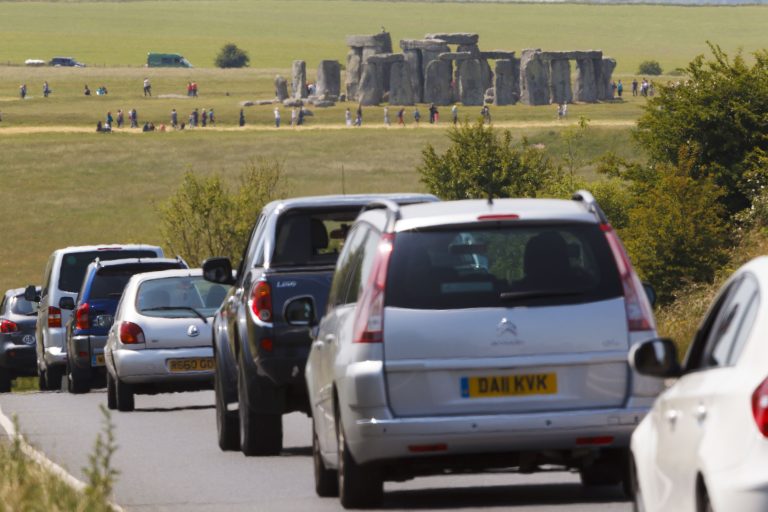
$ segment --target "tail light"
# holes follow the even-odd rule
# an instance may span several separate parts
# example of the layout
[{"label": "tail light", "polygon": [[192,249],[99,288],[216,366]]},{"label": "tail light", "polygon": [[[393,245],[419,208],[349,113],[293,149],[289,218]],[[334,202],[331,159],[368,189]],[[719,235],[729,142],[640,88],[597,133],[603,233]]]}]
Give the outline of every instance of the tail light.
[{"label": "tail light", "polygon": [[57,307],[49,306],[48,311],[48,328],[58,327],[62,327],[62,322],[61,309]]},{"label": "tail light", "polygon": [[354,332],[353,341],[357,343],[381,343],[383,339],[384,305],[384,299],[388,265],[394,242],[394,234],[389,233],[382,235],[373,263],[370,276],[367,285],[364,289],[357,306],[354,324]]},{"label": "tail light", "polygon": [[84,303],[76,309],[75,327],[77,329],[90,329],[89,310],[90,308],[88,303]]},{"label": "tail light", "polygon": [[752,409],[754,418],[759,431],[764,437],[768,437],[768,377],[757,388],[752,395]]},{"label": "tail light", "polygon": [[655,329],[655,325],[650,304],[643,288],[642,284],[633,268],[624,248],[618,237],[609,224],[601,224],[600,229],[604,232],[616,262],[623,288],[624,294],[626,313],[629,331],[643,331]]},{"label": "tail light", "polygon": [[250,300],[250,307],[256,317],[263,322],[271,322],[273,317],[272,309],[271,286],[265,281],[258,281],[253,287]]},{"label": "tail light", "polygon": [[19,328],[17,324],[9,320],[3,320],[0,323],[0,333],[11,333],[18,332]]},{"label": "tail light", "polygon": [[139,325],[125,321],[121,323],[119,331],[119,339],[124,344],[141,344],[145,343],[145,337],[143,331]]}]

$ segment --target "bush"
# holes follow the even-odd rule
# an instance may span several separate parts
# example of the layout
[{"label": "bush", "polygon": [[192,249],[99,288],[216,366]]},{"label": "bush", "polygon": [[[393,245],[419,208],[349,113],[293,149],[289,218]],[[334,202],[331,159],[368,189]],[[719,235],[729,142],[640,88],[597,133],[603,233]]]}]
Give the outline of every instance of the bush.
[{"label": "bush", "polygon": [[206,258],[214,256],[227,256],[237,266],[244,245],[247,241],[254,222],[263,206],[278,197],[282,189],[283,168],[279,162],[261,160],[248,162],[240,176],[237,191],[231,193],[219,175],[201,177],[191,172],[186,173],[182,185],[165,203],[158,207],[162,222],[161,229],[165,242],[172,253],[180,255],[193,266],[199,266]]},{"label": "bush", "polygon": [[662,74],[662,69],[658,61],[652,60],[647,60],[640,63],[638,70],[638,74],[649,75],[653,75],[657,76]]},{"label": "bush", "polygon": [[250,59],[246,52],[232,43],[226,43],[221,49],[215,60],[215,66],[222,68],[240,68],[248,66]]},{"label": "bush", "polygon": [[543,151],[528,144],[525,139],[518,145],[514,145],[509,131],[504,131],[499,137],[491,126],[484,126],[482,120],[474,124],[464,123],[449,130],[448,134],[451,144],[444,154],[438,155],[431,143],[422,152],[422,165],[418,167],[421,179],[431,193],[447,200],[495,197],[536,197],[556,175],[553,167]]}]

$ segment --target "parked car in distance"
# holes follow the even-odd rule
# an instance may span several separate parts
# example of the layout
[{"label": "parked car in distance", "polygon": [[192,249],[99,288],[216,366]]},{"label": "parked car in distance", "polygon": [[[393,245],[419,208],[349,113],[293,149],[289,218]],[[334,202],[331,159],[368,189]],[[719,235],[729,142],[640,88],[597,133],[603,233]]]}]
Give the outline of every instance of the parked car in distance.
[{"label": "parked car in distance", "polygon": [[27,66],[36,67],[43,66],[47,64],[46,61],[39,59],[26,59],[24,63]]},{"label": "parked car in distance", "polygon": [[61,309],[74,311],[66,325],[66,341],[68,390],[72,393],[84,393],[89,392],[94,381],[102,381],[105,376],[104,347],[108,331],[112,324],[114,314],[123,291],[130,277],[138,273],[175,269],[187,269],[188,265],[182,259],[152,258],[136,258],[102,261],[97,258],[87,268],[80,291],[76,299],[68,297],[62,298]]},{"label": "parked car in distance", "polygon": [[631,446],[635,510],[648,511],[710,512],[715,511],[761,512],[768,510],[768,350],[766,343],[768,331],[768,257],[760,257],[739,268],[721,288],[700,324],[683,364],[679,364],[674,343],[668,339],[655,339],[636,346],[630,354],[630,364],[639,373],[661,379],[679,378],[658,397],[652,409],[633,434]]},{"label": "parked car in distance", "polygon": [[631,346],[656,334],[651,305],[619,239],[590,193],[580,190],[572,200],[528,199],[470,200],[400,206],[384,201],[368,206],[353,225],[338,260],[325,313],[315,334],[305,371],[313,422],[313,450],[316,490],[320,496],[339,495],[344,508],[373,506],[381,499],[384,480],[401,481],[415,476],[503,469],[527,473],[556,468],[579,471],[584,485],[616,485],[627,480],[629,438],[661,389],[661,383],[629,371],[626,359]]},{"label": "parked car in distance", "polygon": [[85,67],[85,64],[78,62],[74,58],[70,57],[53,57],[49,63],[50,66],[76,67]]},{"label": "parked car in distance", "polygon": [[7,290],[0,301],[0,393],[10,391],[12,382],[16,377],[36,375],[35,352],[35,324],[37,313],[37,305],[24,299],[24,288]]},{"label": "parked car in distance", "polygon": [[224,286],[204,281],[201,269],[154,271],[135,275],[128,282],[115,314],[114,322],[108,333],[105,354],[107,369],[107,390],[108,408],[127,412],[135,409],[135,394],[142,394],[209,389],[213,386],[214,366],[211,339],[211,319],[228,292]]},{"label": "parked car in distance", "polygon": [[189,61],[180,54],[172,53],[163,53],[149,52],[147,56],[147,67],[176,67],[191,68],[193,67]]},{"label": "parked car in distance", "polygon": [[265,205],[257,220],[244,250],[237,276],[233,278],[231,262],[225,258],[212,258],[203,263],[204,275],[210,281],[233,286],[222,308],[215,316],[213,334],[216,369],[215,387],[218,444],[222,450],[240,450],[246,455],[277,455],[282,450],[282,415],[295,411],[309,412],[304,375],[304,367],[311,342],[307,328],[306,309],[308,303],[317,310],[324,309],[337,256],[349,227],[363,206],[373,200],[385,197],[395,202],[410,203],[438,200],[435,196],[423,194],[387,194],[383,195],[344,195],[295,198],[275,201]]},{"label": "parked car in distance", "polygon": [[36,325],[36,349],[40,390],[59,390],[67,363],[65,326],[71,315],[71,310],[61,309],[61,300],[67,297],[74,300],[81,286],[88,265],[97,258],[102,261],[126,258],[144,258],[163,257],[163,251],[159,246],[129,244],[118,246],[80,246],[57,249],[49,257],[44,273],[40,292],[33,286],[28,286],[25,291],[25,299],[38,303],[38,313]]}]

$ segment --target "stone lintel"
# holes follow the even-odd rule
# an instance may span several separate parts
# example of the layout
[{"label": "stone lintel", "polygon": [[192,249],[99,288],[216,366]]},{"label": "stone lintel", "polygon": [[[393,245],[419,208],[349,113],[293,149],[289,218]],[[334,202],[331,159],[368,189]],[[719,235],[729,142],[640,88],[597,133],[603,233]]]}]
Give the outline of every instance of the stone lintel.
[{"label": "stone lintel", "polygon": [[366,60],[366,62],[381,63],[387,63],[402,62],[405,60],[403,54],[387,53],[382,53],[369,56]]},{"label": "stone lintel", "polygon": [[427,39],[421,40],[409,39],[409,40],[400,40],[400,48],[404,50],[416,50],[439,51],[447,51],[447,42],[440,40]]},{"label": "stone lintel", "polygon": [[466,60],[474,58],[472,52],[445,52],[438,55],[438,60],[449,61],[455,61]]},{"label": "stone lintel", "polygon": [[498,59],[511,60],[515,58],[515,51],[494,50],[489,51],[480,51],[480,58],[497,60]]},{"label": "stone lintel", "polygon": [[542,57],[546,60],[574,60],[597,59],[602,59],[602,50],[588,50],[586,51],[575,51],[553,52],[548,51],[546,52],[542,52]]},{"label": "stone lintel", "polygon": [[478,44],[479,39],[479,35],[475,33],[434,33],[425,35],[425,39],[437,39],[442,40],[449,44],[466,45]]},{"label": "stone lintel", "polygon": [[370,35],[350,35],[346,36],[346,44],[350,47],[357,47],[361,48],[368,47],[374,47],[381,48],[385,46],[389,40],[389,32],[381,32],[381,33]]}]

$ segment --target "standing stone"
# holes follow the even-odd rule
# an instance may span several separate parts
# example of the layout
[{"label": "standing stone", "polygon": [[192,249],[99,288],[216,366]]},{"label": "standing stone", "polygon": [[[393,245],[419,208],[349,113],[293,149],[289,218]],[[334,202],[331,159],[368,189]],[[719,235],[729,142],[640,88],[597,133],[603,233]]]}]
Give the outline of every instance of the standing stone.
[{"label": "standing stone", "polygon": [[500,59],[495,61],[494,100],[494,105],[509,105],[517,103],[520,95],[519,86],[519,67],[514,60],[508,59]]},{"label": "standing stone", "polygon": [[481,84],[484,90],[493,87],[493,73],[487,60],[488,59],[479,59],[480,67],[480,78]]},{"label": "standing stone", "polygon": [[577,67],[576,90],[575,99],[582,102],[593,103],[598,101],[598,88],[597,73],[600,69],[595,65],[601,66],[601,61],[596,59],[579,59],[577,62]]},{"label": "standing stone", "polygon": [[278,101],[282,102],[289,97],[288,90],[287,80],[282,76],[278,75],[275,79],[275,94]]},{"label": "standing stone", "polygon": [[395,62],[391,64],[390,75],[389,104],[394,105],[414,105],[414,95],[412,87],[412,81],[410,75],[410,68],[407,62]]},{"label": "standing stone", "polygon": [[462,104],[468,106],[479,106],[483,105],[484,99],[485,87],[482,80],[482,65],[480,59],[468,59],[470,60],[460,61],[458,65],[459,71],[459,78],[458,82],[459,94],[459,98]]},{"label": "standing stone", "polygon": [[450,61],[433,60],[427,67],[425,77],[425,83],[423,99],[424,103],[434,103],[437,105],[447,105],[451,103],[452,99],[452,92],[451,85],[452,71]]},{"label": "standing stone", "polygon": [[374,61],[369,61],[364,64],[358,90],[358,102],[364,105],[378,105],[381,101],[384,93],[382,71],[382,64]]},{"label": "standing stone", "polygon": [[571,84],[571,70],[570,61],[565,59],[557,59],[550,62],[551,77],[550,80],[550,95],[551,103],[559,105],[566,103],[572,103],[573,99]]},{"label": "standing stone", "polygon": [[457,52],[467,52],[471,53],[473,58],[481,58],[480,52],[479,48],[477,44],[472,44],[468,45],[458,45]]},{"label": "standing stone", "polygon": [[[421,52],[418,50],[413,50],[407,49],[403,51],[406,65],[409,71],[408,73],[411,84],[411,88],[413,92],[413,101],[418,103],[422,101],[424,85],[423,84],[423,70],[421,62]],[[394,88],[390,84],[391,89]]]},{"label": "standing stone", "polygon": [[422,58],[421,61],[423,69],[423,73],[426,80],[426,72],[427,68],[432,61],[439,59],[439,54],[450,52],[450,49],[447,44],[438,41],[432,46],[421,50],[421,54]]},{"label": "standing stone", "polygon": [[306,63],[302,60],[297,60],[293,62],[292,71],[292,96],[295,98],[307,98],[306,77]]},{"label": "standing stone", "polygon": [[606,57],[601,60],[601,72],[598,87],[599,100],[609,100],[613,99],[613,92],[611,88],[612,74],[617,64],[615,59]]},{"label": "standing stone", "polygon": [[525,49],[522,53],[520,67],[520,81],[521,101],[526,104],[531,105],[545,105],[549,103],[549,67],[546,61],[542,60],[541,50]]},{"label": "standing stone", "polygon": [[318,66],[317,79],[317,87],[316,94],[321,97],[336,100],[340,94],[340,84],[341,80],[340,73],[340,65],[338,61],[332,60],[322,60]]},{"label": "standing stone", "polygon": [[362,63],[362,48],[354,48],[347,54],[346,73],[346,89],[348,101],[357,101],[358,87],[361,77]]}]

